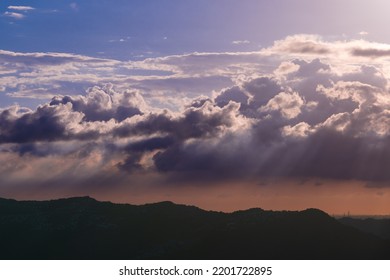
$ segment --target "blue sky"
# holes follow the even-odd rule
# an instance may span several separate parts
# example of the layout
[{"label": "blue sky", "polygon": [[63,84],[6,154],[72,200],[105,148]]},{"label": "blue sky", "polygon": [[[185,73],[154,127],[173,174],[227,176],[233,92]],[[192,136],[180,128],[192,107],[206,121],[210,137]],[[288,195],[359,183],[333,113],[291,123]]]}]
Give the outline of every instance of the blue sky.
[{"label": "blue sky", "polygon": [[[289,1],[280,1],[245,0],[239,2],[230,0],[198,1],[179,0],[147,1],[138,0],[98,1],[53,1],[44,0],[40,1],[0,1],[0,23],[1,49],[25,52],[67,52],[94,56],[114,58],[122,60],[137,59],[141,56],[158,56],[196,52],[202,52],[256,50],[269,45],[275,40],[297,33],[318,34],[322,36],[356,38],[359,32],[364,31],[369,33],[370,38],[387,42],[389,32],[379,27],[390,23],[386,13],[388,6],[385,1],[354,1],[350,0],[338,1],[334,0],[323,2],[305,0]],[[24,11],[8,9],[9,6],[28,6],[35,9]],[[13,18],[10,13],[20,13],[24,18]],[[242,41],[236,45],[231,43],[235,41]]]},{"label": "blue sky", "polygon": [[68,52],[123,59],[132,59],[138,55],[154,56],[199,51],[211,51],[233,49],[231,43],[235,40],[244,40],[255,39],[254,44],[259,44],[258,37],[246,38],[250,32],[245,28],[262,23],[255,18],[262,18],[264,6],[252,1],[247,5],[237,5],[230,1],[88,1],[73,2],[69,1],[2,1],[0,6],[3,13],[7,11],[7,7],[11,5],[33,6],[35,10],[22,13],[26,16],[18,21],[4,15],[1,19],[1,30],[3,41],[3,49],[9,49],[17,51],[39,51]]},{"label": "blue sky", "polygon": [[307,0],[243,1],[222,0],[56,1],[0,1],[0,163],[0,196],[27,199],[38,199],[80,195],[88,195],[104,200],[139,203],[167,200],[196,205],[215,210],[231,210],[253,207],[276,209],[300,209],[315,207],[334,213],[351,212],[355,214],[387,214],[390,210],[390,30],[389,3],[382,0],[365,1],[347,0],[311,1]]}]

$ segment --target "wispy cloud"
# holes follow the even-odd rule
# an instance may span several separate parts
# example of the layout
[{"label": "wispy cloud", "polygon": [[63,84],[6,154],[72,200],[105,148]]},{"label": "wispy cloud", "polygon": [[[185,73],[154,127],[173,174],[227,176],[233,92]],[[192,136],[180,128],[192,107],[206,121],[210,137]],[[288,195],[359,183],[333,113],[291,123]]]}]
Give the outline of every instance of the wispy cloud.
[{"label": "wispy cloud", "polygon": [[236,40],[231,42],[233,43],[231,44],[238,45],[248,44],[252,43],[248,40]]},{"label": "wispy cloud", "polygon": [[111,39],[107,42],[111,43],[115,43],[118,42],[120,43],[127,42],[132,38],[129,36],[125,37],[124,37],[117,39]]},{"label": "wispy cloud", "polygon": [[12,10],[11,11],[7,11],[2,15],[9,17],[20,20],[21,19],[25,18],[26,15],[25,14],[30,11],[34,10],[36,9],[30,6],[8,6],[8,10]]},{"label": "wispy cloud", "polygon": [[16,19],[22,19],[26,16],[20,13],[14,12],[12,12],[6,11],[4,14],[4,16],[10,17]]},{"label": "wispy cloud", "polygon": [[73,2],[69,5],[71,9],[77,12],[79,11],[79,5],[75,2]]},{"label": "wispy cloud", "polygon": [[30,6],[8,6],[9,11],[10,10],[25,11],[30,11],[36,9]]}]

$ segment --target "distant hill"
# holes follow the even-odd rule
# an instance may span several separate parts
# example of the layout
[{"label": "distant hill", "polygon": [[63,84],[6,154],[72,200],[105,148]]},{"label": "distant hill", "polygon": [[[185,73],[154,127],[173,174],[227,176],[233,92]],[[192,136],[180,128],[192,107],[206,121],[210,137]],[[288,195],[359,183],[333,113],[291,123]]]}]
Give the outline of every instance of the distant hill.
[{"label": "distant hill", "polygon": [[139,206],[106,202],[100,202],[88,197],[82,197],[39,202],[35,201],[20,201],[0,199],[0,259],[390,259],[390,245],[388,241],[341,223],[320,210],[310,209],[301,212],[289,211],[265,211],[261,209],[252,209],[230,213],[207,211],[191,206],[177,205],[170,202],[164,202]]},{"label": "distant hill", "polygon": [[371,218],[364,218],[364,219],[348,217],[344,217],[339,219],[340,222],[346,225],[348,225],[356,228],[362,231],[363,232],[370,233],[380,237],[384,239],[389,239],[390,241],[390,219],[386,218],[385,219]]}]

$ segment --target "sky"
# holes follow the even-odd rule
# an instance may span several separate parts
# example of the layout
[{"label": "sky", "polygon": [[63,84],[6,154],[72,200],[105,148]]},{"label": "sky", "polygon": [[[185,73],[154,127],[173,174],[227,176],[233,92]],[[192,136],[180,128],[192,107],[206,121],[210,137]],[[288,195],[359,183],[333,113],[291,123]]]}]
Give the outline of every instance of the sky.
[{"label": "sky", "polygon": [[52,1],[0,1],[0,162],[0,197],[21,199],[47,199],[84,195],[115,202],[140,204],[168,200],[213,210],[230,211],[255,207],[277,210],[296,210],[319,208],[331,214],[390,215],[390,33],[389,2],[380,0],[367,1],[251,0],[210,0]]}]

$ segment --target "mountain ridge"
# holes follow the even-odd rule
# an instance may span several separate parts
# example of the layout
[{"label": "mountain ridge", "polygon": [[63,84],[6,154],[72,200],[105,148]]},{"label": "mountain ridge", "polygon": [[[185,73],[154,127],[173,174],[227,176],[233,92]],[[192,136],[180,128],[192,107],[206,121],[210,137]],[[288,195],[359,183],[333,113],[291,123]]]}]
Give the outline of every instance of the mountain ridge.
[{"label": "mountain ridge", "polygon": [[90,197],[76,197],[44,201],[20,201],[9,199],[0,199],[0,259],[381,259],[390,257],[390,245],[388,241],[341,223],[321,210],[312,208],[301,211],[271,211],[255,208],[228,213],[204,210],[197,207],[178,204],[168,201],[141,205],[117,204],[110,202],[100,202]]}]

